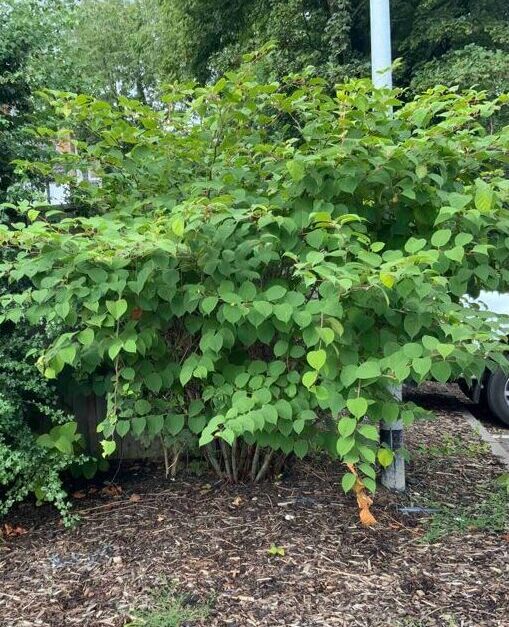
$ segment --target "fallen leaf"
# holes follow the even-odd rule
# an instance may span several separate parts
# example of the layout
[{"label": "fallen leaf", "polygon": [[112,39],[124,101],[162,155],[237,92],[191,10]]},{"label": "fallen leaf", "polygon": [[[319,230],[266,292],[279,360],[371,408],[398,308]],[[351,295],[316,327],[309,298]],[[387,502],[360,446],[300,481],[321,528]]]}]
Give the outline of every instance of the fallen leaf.
[{"label": "fallen leaf", "polygon": [[129,501],[132,502],[138,502],[141,500],[141,496],[140,495],[135,493],[136,494],[132,494],[129,498]]},{"label": "fallen leaf", "polygon": [[2,535],[7,538],[12,537],[17,537],[28,533],[28,530],[23,527],[19,525],[12,525],[8,523],[5,523],[2,528]]},{"label": "fallen leaf", "polygon": [[118,496],[122,493],[122,489],[121,486],[120,486],[112,484],[111,485],[107,485],[101,489],[100,494],[103,496],[114,497]]},{"label": "fallen leaf", "polygon": [[235,506],[239,506],[242,502],[242,498],[239,496],[238,496],[233,500],[232,504]]},{"label": "fallen leaf", "polygon": [[86,492],[83,490],[79,490],[73,493],[72,494],[72,498],[77,499],[82,499],[86,497]]}]

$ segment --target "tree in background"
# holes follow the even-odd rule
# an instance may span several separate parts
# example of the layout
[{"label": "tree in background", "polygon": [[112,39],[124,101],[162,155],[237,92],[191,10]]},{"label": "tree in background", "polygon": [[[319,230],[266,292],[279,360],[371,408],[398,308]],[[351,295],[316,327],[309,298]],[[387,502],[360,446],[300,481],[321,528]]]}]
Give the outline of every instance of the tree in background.
[{"label": "tree in background", "polygon": [[170,42],[164,42],[161,36],[159,13],[160,3],[156,0],[82,0],[75,12],[73,27],[69,30],[67,43],[69,59],[80,79],[80,91],[98,96],[112,102],[117,100],[120,95],[135,97],[143,102],[152,101],[162,78],[159,65],[163,47],[169,47]]},{"label": "tree in background", "polygon": [[[179,78],[193,77],[203,82],[223,71],[238,65],[242,54],[257,48],[269,40],[277,41],[277,49],[268,69],[280,76],[310,64],[316,67],[321,75],[333,81],[343,80],[347,76],[369,74],[369,2],[344,0],[249,0],[224,3],[218,0],[162,0],[165,18],[165,40],[173,44],[166,49],[165,67],[170,74]],[[397,75],[397,82],[416,91],[438,83],[459,84],[463,87],[478,86],[489,90],[492,95],[500,94],[508,74],[509,56],[509,5],[503,0],[392,0],[392,19],[394,56],[404,59]]]},{"label": "tree in background", "polygon": [[64,57],[61,53],[71,14],[71,3],[67,0],[57,0],[50,2],[39,0],[2,0],[0,4],[0,200],[4,199],[6,191],[16,179],[12,159],[24,157],[34,157],[38,147],[33,143],[31,134],[27,130],[27,124],[33,121],[38,112],[33,97],[33,92],[45,86],[67,89],[72,85],[72,73]]}]

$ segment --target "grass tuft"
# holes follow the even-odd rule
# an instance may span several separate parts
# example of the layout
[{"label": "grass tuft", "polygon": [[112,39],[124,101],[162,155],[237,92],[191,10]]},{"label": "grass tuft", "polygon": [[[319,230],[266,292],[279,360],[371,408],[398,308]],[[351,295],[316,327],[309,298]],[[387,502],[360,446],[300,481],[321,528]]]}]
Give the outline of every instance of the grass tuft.
[{"label": "grass tuft", "polygon": [[151,607],[141,610],[133,611],[131,618],[131,622],[127,623],[124,627],[181,627],[185,624],[187,626],[193,622],[207,617],[210,610],[209,604],[190,605],[187,595],[177,594],[172,586],[165,586],[157,591],[153,596]]}]

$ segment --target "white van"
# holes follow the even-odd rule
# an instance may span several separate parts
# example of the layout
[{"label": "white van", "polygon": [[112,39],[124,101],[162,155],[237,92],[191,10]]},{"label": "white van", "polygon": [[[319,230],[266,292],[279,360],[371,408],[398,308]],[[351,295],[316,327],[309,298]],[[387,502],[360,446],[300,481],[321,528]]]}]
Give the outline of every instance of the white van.
[{"label": "white van", "polygon": [[[485,402],[496,417],[509,427],[509,373],[498,370],[494,372],[486,370],[481,380],[472,382],[460,381],[460,385],[465,393],[476,403]],[[481,292],[480,296],[475,302],[479,303],[484,308],[495,313],[509,315],[509,294],[503,294],[496,292]]]}]

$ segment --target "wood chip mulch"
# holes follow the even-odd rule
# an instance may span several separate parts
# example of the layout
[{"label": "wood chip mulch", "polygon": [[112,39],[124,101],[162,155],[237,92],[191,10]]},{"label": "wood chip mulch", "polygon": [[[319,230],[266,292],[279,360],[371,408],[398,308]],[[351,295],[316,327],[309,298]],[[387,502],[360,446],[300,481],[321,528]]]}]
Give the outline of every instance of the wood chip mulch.
[{"label": "wood chip mulch", "polygon": [[[127,623],[134,610],[150,603],[154,591],[171,581],[189,605],[210,604],[209,616],[188,625],[299,627],[357,626],[362,627],[509,626],[509,534],[474,531],[449,535],[432,544],[422,539],[430,523],[425,516],[403,514],[398,508],[436,503],[458,508],[485,500],[501,467],[489,454],[478,454],[479,440],[450,402],[444,412],[435,406],[440,420],[419,422],[405,433],[412,456],[407,475],[409,490],[399,497],[380,489],[375,496],[376,528],[360,528],[353,499],[341,493],[338,466],[324,461],[297,464],[288,479],[256,486],[227,486],[207,477],[185,476],[173,482],[164,481],[162,470],[155,466],[133,467],[116,478],[119,488],[78,494],[75,505],[83,520],[74,530],[64,530],[50,509],[23,504],[7,518],[10,525],[29,532],[0,542],[0,626],[5,627],[119,627]],[[269,556],[270,545],[284,548],[284,556]],[[447,453],[439,454],[445,437],[448,443]],[[431,456],[421,447],[435,447]]]}]

